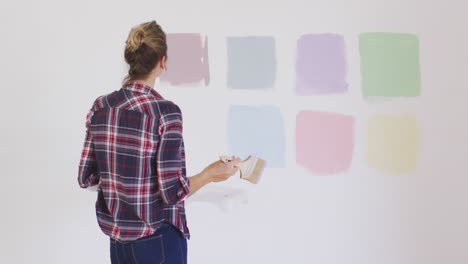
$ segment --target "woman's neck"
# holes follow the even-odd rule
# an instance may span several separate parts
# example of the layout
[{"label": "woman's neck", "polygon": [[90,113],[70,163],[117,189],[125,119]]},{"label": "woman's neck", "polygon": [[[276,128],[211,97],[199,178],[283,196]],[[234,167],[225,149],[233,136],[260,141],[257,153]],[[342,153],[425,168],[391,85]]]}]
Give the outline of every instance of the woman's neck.
[{"label": "woman's neck", "polygon": [[156,76],[154,75],[150,75],[148,78],[135,80],[136,81],[145,85],[152,87],[154,89],[156,78]]}]

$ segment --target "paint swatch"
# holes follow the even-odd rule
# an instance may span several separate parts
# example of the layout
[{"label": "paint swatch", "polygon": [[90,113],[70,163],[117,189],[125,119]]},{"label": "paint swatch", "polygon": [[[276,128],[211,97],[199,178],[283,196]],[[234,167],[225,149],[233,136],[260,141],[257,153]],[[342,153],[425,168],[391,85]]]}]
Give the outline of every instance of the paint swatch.
[{"label": "paint swatch", "polygon": [[285,129],[282,115],[278,107],[270,106],[259,106],[261,107],[235,105],[230,107],[228,117],[228,135],[230,155],[235,155],[241,157],[242,159],[246,158],[249,154],[266,160],[267,167],[285,167]]},{"label": "paint swatch", "polygon": [[276,73],[275,41],[273,37],[253,37],[231,37],[227,38],[228,65],[227,76],[227,84],[229,88],[238,89],[251,90],[272,88],[274,84]]},{"label": "paint swatch", "polygon": [[200,34],[190,33],[174,33],[172,34],[167,34],[168,54],[167,69],[161,76],[161,81],[169,83],[172,85],[189,85],[198,84],[203,80],[205,85],[208,85],[210,81],[207,38],[205,37],[203,41]]},{"label": "paint swatch", "polygon": [[297,114],[296,119],[296,160],[297,164],[307,169],[314,174],[325,175],[337,174],[346,170],[349,168],[352,160],[354,145],[354,117],[340,114],[312,111],[302,111]]},{"label": "paint swatch", "polygon": [[399,97],[412,97],[420,95],[420,75],[419,52],[419,42],[417,36],[409,34],[393,33],[364,33],[359,36],[360,44],[362,87],[364,96]]},{"label": "paint swatch", "polygon": [[347,91],[348,85],[346,80],[347,76],[347,68],[345,46],[344,39],[342,36],[334,34],[310,34],[301,36],[297,42],[296,71],[296,95],[317,95],[324,94],[343,93]]},{"label": "paint swatch", "polygon": [[388,173],[405,173],[414,171],[417,166],[419,158],[420,140],[420,131],[415,115],[374,115],[369,118],[368,125],[368,151],[367,155],[369,164],[372,167]]}]

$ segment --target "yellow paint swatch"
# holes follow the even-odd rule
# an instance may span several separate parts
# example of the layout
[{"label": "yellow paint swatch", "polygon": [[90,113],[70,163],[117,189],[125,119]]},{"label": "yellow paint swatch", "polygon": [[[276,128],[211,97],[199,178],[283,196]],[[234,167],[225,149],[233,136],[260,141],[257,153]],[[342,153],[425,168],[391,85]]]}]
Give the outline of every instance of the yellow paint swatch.
[{"label": "yellow paint swatch", "polygon": [[416,170],[419,158],[420,142],[420,131],[415,115],[403,114],[401,115],[374,115],[369,118],[368,123],[368,161],[370,166],[385,172],[397,174],[411,172]]}]

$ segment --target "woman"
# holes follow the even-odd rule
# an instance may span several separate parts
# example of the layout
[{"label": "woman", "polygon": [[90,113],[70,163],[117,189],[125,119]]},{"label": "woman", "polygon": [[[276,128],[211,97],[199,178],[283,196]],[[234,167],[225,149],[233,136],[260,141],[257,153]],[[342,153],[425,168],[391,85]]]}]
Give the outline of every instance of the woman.
[{"label": "woman", "polygon": [[178,106],[172,102],[164,99],[154,88],[156,78],[166,69],[167,50],[166,35],[156,21],[140,24],[131,30],[126,42],[125,59],[129,66],[128,74],[121,89],[97,98],[86,118],[86,136],[80,163],[78,180],[81,188],[97,187],[98,193],[96,212],[98,223],[104,233],[110,236],[110,253],[112,263],[169,263],[174,264],[187,262],[187,240],[190,236],[186,221],[184,202],[186,198],[208,183],[223,181],[238,172],[236,166],[240,161],[239,157],[228,163],[216,161],[209,165],[200,173],[191,177],[186,177],[184,143],[182,133],[182,115]]}]

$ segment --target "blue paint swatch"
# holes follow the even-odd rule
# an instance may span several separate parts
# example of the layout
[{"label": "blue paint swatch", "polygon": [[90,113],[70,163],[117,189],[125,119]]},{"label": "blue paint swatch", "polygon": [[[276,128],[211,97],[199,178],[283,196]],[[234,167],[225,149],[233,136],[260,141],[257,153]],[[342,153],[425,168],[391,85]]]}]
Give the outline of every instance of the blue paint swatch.
[{"label": "blue paint swatch", "polygon": [[266,160],[267,167],[285,167],[285,132],[283,118],[279,108],[272,106],[259,106],[261,107],[235,105],[230,107],[228,117],[228,129],[229,151],[231,155],[235,155],[245,159],[249,154]]},{"label": "blue paint swatch", "polygon": [[272,88],[274,84],[276,73],[275,39],[272,37],[258,37],[253,36],[249,37],[231,37],[227,38],[228,63],[227,82],[227,86],[234,89],[255,90]]}]

